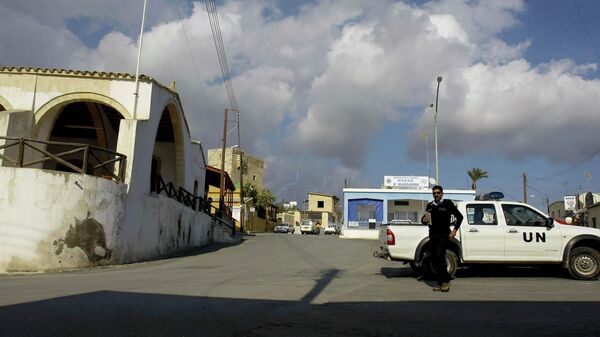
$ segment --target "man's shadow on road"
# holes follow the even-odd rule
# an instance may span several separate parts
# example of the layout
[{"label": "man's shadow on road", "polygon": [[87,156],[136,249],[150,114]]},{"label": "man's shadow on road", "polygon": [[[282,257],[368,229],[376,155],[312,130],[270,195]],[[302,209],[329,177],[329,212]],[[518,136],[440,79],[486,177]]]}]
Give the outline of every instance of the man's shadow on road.
[{"label": "man's shadow on road", "polygon": [[[456,275],[451,279],[458,278],[529,278],[542,277],[565,278],[566,273],[564,269],[557,266],[516,266],[494,265],[479,265],[475,266],[462,267],[457,270]],[[388,278],[413,278],[418,281],[433,287],[437,285],[436,279],[429,275],[423,275],[414,271],[409,267],[399,267],[395,268],[385,267],[380,268],[380,274]]]},{"label": "man's shadow on road", "polygon": [[408,267],[393,268],[387,267],[382,267],[379,273],[387,278],[412,278],[429,286],[433,288],[437,285],[437,281],[432,277],[428,275],[423,275],[419,273],[415,272],[415,271]]}]

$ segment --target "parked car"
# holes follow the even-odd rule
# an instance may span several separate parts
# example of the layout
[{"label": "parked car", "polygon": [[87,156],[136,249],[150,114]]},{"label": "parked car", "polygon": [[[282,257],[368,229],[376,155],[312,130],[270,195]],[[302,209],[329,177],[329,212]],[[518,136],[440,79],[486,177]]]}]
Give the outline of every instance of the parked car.
[{"label": "parked car", "polygon": [[324,230],[324,234],[328,235],[332,234],[339,235],[340,233],[340,228],[337,224],[333,223],[329,224],[328,225]]},{"label": "parked car", "polygon": [[288,224],[289,228],[289,233],[292,233],[293,234],[295,230],[295,226],[292,224]]},{"label": "parked car", "polygon": [[309,219],[306,219],[301,221],[300,228],[302,234],[317,234],[317,236],[320,232],[320,224],[314,221]]},{"label": "parked car", "polygon": [[294,229],[293,225],[286,224],[282,223],[283,224],[279,224],[274,228],[274,232],[277,233],[288,233],[292,232],[292,234]]}]

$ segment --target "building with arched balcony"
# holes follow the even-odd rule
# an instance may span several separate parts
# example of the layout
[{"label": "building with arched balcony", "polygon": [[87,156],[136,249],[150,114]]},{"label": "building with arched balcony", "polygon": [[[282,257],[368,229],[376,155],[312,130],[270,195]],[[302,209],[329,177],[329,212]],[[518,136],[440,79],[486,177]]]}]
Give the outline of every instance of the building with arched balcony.
[{"label": "building with arched balcony", "polygon": [[130,74],[31,68],[0,68],[0,179],[3,187],[0,191],[0,234],[0,270],[43,270],[80,267],[105,263],[125,263],[151,259],[227,237],[214,223],[228,223],[210,215],[204,199],[206,163],[201,143],[192,140],[179,97],[174,87],[168,87],[147,76],[140,76],[137,109],[135,99],[135,77]]}]

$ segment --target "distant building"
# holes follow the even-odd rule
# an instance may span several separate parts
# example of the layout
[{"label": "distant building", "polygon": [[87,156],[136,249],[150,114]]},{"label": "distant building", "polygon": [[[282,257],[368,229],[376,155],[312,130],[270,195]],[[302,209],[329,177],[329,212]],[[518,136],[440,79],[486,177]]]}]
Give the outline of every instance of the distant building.
[{"label": "distant building", "polygon": [[[236,220],[236,225],[239,229],[246,228],[245,224],[241,224],[243,212],[244,223],[253,217],[250,212],[254,207],[250,207],[253,203],[244,196],[245,204],[242,204],[240,196],[242,189],[241,182],[240,167],[242,166],[241,159],[243,156],[243,184],[252,184],[258,192],[264,189],[264,161],[260,158],[249,154],[235,146],[225,148],[225,155],[224,168],[232,182],[235,190],[232,195],[231,204],[233,218]],[[208,165],[220,170],[222,162],[222,148],[208,150]],[[212,193],[213,201],[218,204],[218,193],[216,196]]]},{"label": "distant building", "polygon": [[[380,225],[386,224],[395,219],[402,220],[409,220],[415,223],[419,222],[424,212],[426,204],[432,200],[431,190],[427,188],[419,189],[393,189],[387,188],[377,189],[343,188],[344,198],[344,224],[342,230],[342,238],[351,238],[377,239]],[[475,194],[474,190],[456,190],[444,189],[444,198],[456,201],[467,200],[474,200]]]},{"label": "distant building", "polygon": [[587,226],[595,228],[600,228],[600,203],[595,203],[595,204],[588,206],[587,222]]},{"label": "distant building", "polygon": [[317,193],[313,192],[308,193],[307,207],[302,218],[308,219],[312,219],[319,222],[322,228],[326,227],[330,223],[334,223],[339,224],[340,220],[339,207],[339,199],[337,196]]},{"label": "distant building", "polygon": [[572,216],[572,214],[568,215],[566,210],[565,208],[565,204],[563,200],[559,200],[561,201],[556,201],[550,204],[548,208],[549,208],[549,216],[556,219],[563,219],[568,216]]},{"label": "distant building", "polygon": [[[243,171],[243,183],[245,184],[250,183],[259,191],[264,189],[264,161],[260,158],[249,154],[242,150],[240,151],[239,147],[235,146],[225,148],[225,157],[224,168],[237,188],[240,182],[240,158],[243,157],[244,164]],[[208,149],[208,165],[220,169],[221,167],[221,160],[222,149]]]}]

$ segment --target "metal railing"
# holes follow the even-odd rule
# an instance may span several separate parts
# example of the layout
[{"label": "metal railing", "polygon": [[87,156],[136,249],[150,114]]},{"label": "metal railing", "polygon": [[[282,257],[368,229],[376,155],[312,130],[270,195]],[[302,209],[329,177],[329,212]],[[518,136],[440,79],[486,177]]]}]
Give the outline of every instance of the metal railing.
[{"label": "metal railing", "polygon": [[163,193],[167,196],[176,200],[185,206],[190,208],[195,211],[203,212],[211,216],[216,220],[233,231],[235,231],[234,220],[228,213],[222,212],[201,196],[196,196],[182,187],[176,188],[172,182],[166,183],[159,174],[156,178],[155,186],[152,190],[158,194]]},{"label": "metal railing", "polygon": [[[4,149],[4,153],[0,154],[0,158],[5,162],[10,164],[15,167],[29,167],[48,162],[55,162],[77,173],[94,175],[99,174],[104,177],[108,177],[120,182],[124,181],[126,156],[122,154],[104,148],[89,144],[65,142],[43,141],[23,138],[1,137],[0,139],[6,142],[0,146],[0,150]],[[68,148],[68,150],[56,153],[52,153],[47,149],[48,145]],[[28,161],[25,160],[29,151],[42,155],[42,157]],[[10,150],[16,148],[16,158],[9,157],[6,153]],[[115,173],[114,164],[118,163],[118,172]],[[110,159],[99,159],[102,157],[115,157]],[[82,164],[75,163],[76,161]]]}]

